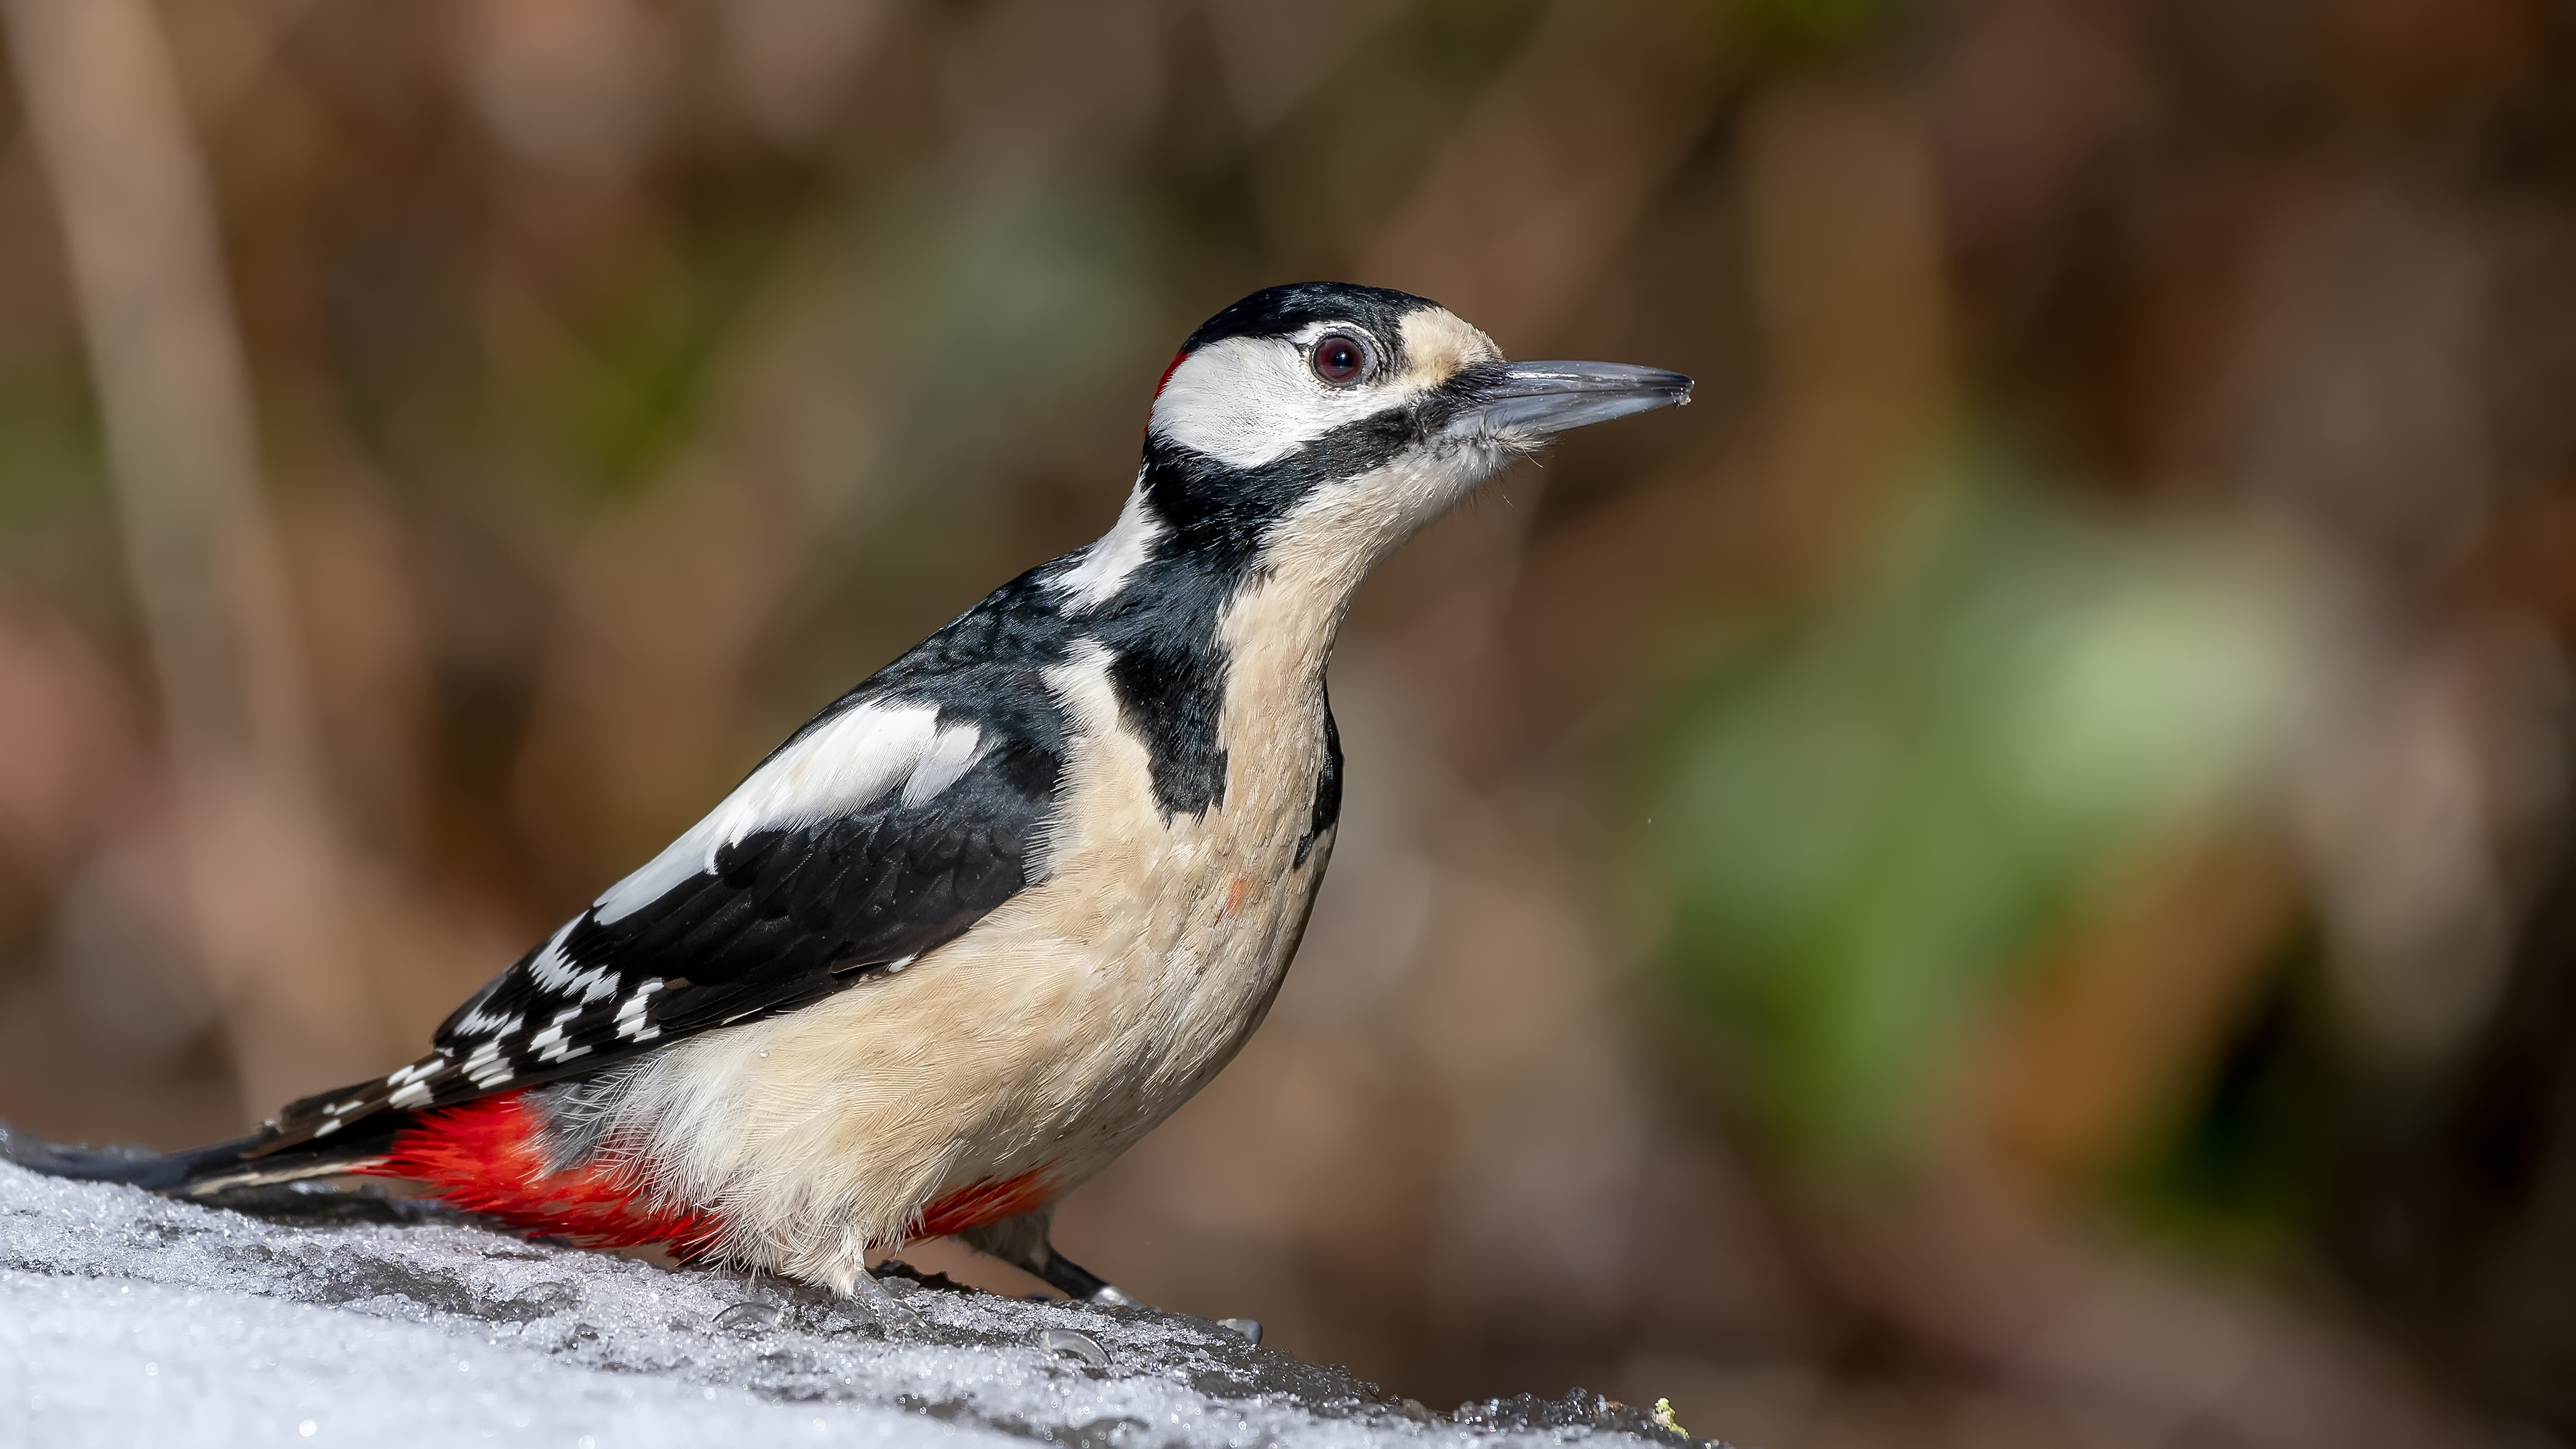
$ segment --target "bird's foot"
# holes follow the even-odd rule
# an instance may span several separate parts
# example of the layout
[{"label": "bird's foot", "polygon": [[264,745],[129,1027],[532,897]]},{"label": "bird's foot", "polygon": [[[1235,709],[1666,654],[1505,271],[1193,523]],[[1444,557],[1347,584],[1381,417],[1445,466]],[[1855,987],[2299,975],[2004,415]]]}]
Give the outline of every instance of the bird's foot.
[{"label": "bird's foot", "polygon": [[908,1336],[926,1333],[929,1326],[920,1316],[900,1301],[874,1274],[862,1269],[855,1275],[847,1295],[863,1302],[875,1319],[880,1329],[889,1336]]},{"label": "bird's foot", "polygon": [[1145,1307],[1141,1301],[1061,1255],[1050,1248],[1043,1263],[1035,1265],[1035,1270],[1043,1280],[1076,1301],[1111,1307]]}]

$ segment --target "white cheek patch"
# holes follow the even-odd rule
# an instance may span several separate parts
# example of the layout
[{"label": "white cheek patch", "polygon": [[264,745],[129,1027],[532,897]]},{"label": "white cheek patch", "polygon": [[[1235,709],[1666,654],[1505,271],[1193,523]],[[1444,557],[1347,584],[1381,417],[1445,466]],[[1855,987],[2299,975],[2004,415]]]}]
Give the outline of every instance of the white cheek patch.
[{"label": "white cheek patch", "polygon": [[758,770],[704,818],[652,860],[601,895],[593,905],[594,918],[607,925],[632,914],[693,876],[713,872],[718,852],[759,831],[793,829],[856,811],[901,788],[905,805],[917,807],[958,781],[986,751],[979,727],[963,722],[940,727],[933,706],[869,703],[852,708],[804,736]]},{"label": "white cheek patch", "polygon": [[1340,427],[1403,404],[1418,390],[1399,379],[1348,389],[1330,388],[1312,375],[1302,343],[1285,339],[1230,338],[1199,349],[1176,368],[1153,407],[1149,429],[1155,435],[1236,468],[1254,467],[1278,459]]}]

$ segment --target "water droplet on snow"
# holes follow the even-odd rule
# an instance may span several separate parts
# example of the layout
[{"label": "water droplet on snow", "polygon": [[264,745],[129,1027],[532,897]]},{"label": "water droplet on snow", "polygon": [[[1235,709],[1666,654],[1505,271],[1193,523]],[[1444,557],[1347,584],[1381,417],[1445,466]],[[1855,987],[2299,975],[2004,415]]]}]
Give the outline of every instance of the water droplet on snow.
[{"label": "water droplet on snow", "polygon": [[1099,1343],[1088,1335],[1077,1331],[1050,1328],[1042,1332],[1039,1339],[1041,1345],[1049,1354],[1080,1361],[1094,1368],[1105,1370],[1110,1366],[1108,1356]]},{"label": "water droplet on snow", "polygon": [[722,1331],[740,1333],[759,1333],[777,1327],[784,1319],[783,1311],[774,1305],[752,1301],[747,1301],[730,1306],[716,1317],[713,1326]]},{"label": "water droplet on snow", "polygon": [[1262,1325],[1256,1320],[1245,1318],[1227,1318],[1218,1320],[1219,1326],[1232,1330],[1257,1347],[1262,1341],[1263,1335]]}]

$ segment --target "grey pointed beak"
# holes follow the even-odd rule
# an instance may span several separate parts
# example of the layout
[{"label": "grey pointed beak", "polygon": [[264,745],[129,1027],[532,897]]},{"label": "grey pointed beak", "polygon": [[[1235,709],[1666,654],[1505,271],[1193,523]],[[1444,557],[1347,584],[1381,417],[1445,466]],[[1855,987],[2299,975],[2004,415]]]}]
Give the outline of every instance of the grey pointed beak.
[{"label": "grey pointed beak", "polygon": [[1541,361],[1499,364],[1464,380],[1465,404],[1445,429],[1452,436],[1513,436],[1535,439],[1641,412],[1689,403],[1693,379],[1675,372],[1635,365],[1578,361]]}]

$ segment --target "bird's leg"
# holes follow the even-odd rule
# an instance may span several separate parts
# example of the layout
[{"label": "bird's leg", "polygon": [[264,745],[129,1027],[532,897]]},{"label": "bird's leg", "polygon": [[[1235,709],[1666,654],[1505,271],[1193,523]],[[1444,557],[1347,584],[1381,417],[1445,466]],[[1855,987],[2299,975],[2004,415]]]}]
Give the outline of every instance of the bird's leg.
[{"label": "bird's leg", "polygon": [[1078,1300],[1110,1306],[1142,1306],[1137,1299],[1061,1255],[1048,1244],[1045,1248],[1045,1265],[1033,1270],[1046,1282]]},{"label": "bird's leg", "polygon": [[1053,1248],[1049,1236],[1053,1207],[1052,1202],[1025,1213],[973,1227],[956,1236],[967,1245],[1029,1273],[1076,1300],[1115,1306],[1141,1306],[1137,1299],[1066,1258]]}]

